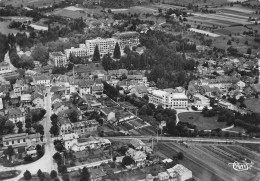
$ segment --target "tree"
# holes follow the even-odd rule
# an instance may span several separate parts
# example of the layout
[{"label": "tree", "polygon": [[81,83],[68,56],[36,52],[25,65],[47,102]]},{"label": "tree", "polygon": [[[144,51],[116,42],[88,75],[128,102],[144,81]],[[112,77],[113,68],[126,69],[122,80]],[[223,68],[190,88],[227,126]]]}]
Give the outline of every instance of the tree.
[{"label": "tree", "polygon": [[41,133],[39,134],[44,135],[44,127],[40,124],[36,123],[35,125],[34,123],[32,127],[35,129],[36,133]]},{"label": "tree", "polygon": [[100,61],[100,54],[98,45],[96,45],[93,56],[93,61]]},{"label": "tree", "polygon": [[33,161],[32,156],[30,155],[26,155],[24,158],[25,163],[26,162],[30,162]]},{"label": "tree", "polygon": [[35,61],[38,61],[44,65],[47,65],[47,63],[49,56],[48,50],[45,46],[41,44],[37,44],[32,51],[32,54],[31,55]]},{"label": "tree", "polygon": [[119,46],[118,41],[115,46],[113,57],[117,59],[120,59],[121,55],[120,47]]},{"label": "tree", "polygon": [[227,45],[231,45],[232,44],[231,40],[228,40],[227,43]]},{"label": "tree", "polygon": [[122,160],[122,164],[126,166],[133,164],[134,162],[133,158],[132,158],[129,156],[125,156]]},{"label": "tree", "polygon": [[54,170],[52,170],[50,174],[51,178],[53,179],[57,177],[57,172]]},{"label": "tree", "polygon": [[71,122],[74,123],[78,121],[78,116],[76,111],[75,110],[73,111],[70,113],[69,113],[68,117]]},{"label": "tree", "polygon": [[15,154],[14,150],[12,146],[8,146],[8,147],[5,151],[5,155],[6,153],[9,157],[9,160],[11,160],[11,157]]},{"label": "tree", "polygon": [[20,120],[17,124],[18,129],[18,133],[22,133],[23,131],[23,124]]},{"label": "tree", "polygon": [[45,174],[43,172],[39,177],[40,181],[44,181],[45,179]]},{"label": "tree", "polygon": [[58,136],[59,134],[59,127],[56,125],[52,125],[51,130],[50,128],[50,133],[54,135],[54,136]]},{"label": "tree", "polygon": [[131,51],[129,47],[130,46],[125,46],[124,51],[124,53],[129,54]]},{"label": "tree", "polygon": [[58,172],[61,173],[67,173],[67,169],[66,165],[60,164],[58,164]]},{"label": "tree", "polygon": [[250,48],[247,49],[247,54],[251,54],[252,53],[252,49]]},{"label": "tree", "polygon": [[29,172],[31,171],[26,170],[24,173],[23,179],[24,178],[26,180],[30,180],[32,177],[31,173]]},{"label": "tree", "polygon": [[5,126],[4,124],[6,131],[7,129],[8,133],[12,133],[15,126],[13,122],[8,120],[7,122],[6,120]]},{"label": "tree", "polygon": [[37,172],[38,179],[40,176],[41,175],[43,174],[40,168]]},{"label": "tree", "polygon": [[183,153],[182,152],[178,152],[177,156],[178,160],[182,160],[184,157]]},{"label": "tree", "polygon": [[60,153],[56,152],[53,156],[53,158],[59,165],[62,161],[62,157]]},{"label": "tree", "polygon": [[65,181],[70,181],[70,178],[68,173],[64,173],[63,175],[62,173],[62,180]]},{"label": "tree", "polygon": [[87,168],[85,167],[84,167],[81,172],[80,177],[80,181],[90,181],[90,174]]}]

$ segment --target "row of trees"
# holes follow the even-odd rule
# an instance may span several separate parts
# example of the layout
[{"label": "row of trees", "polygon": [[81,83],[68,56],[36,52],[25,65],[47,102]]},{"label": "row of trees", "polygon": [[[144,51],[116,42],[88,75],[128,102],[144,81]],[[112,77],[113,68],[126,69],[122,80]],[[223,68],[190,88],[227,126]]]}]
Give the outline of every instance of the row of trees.
[{"label": "row of trees", "polygon": [[9,49],[7,36],[1,33],[0,34],[0,43],[1,41],[0,46],[0,62],[4,60],[5,55],[8,50]]},{"label": "row of trees", "polygon": [[58,118],[59,117],[55,114],[52,114],[50,118],[51,120],[52,125],[50,129],[50,133],[55,136],[58,136],[59,134]]},{"label": "row of trees", "polygon": [[[40,181],[48,181],[49,179],[53,179],[55,181],[60,181],[58,177],[58,175],[56,171],[54,170],[53,169],[50,173],[50,177],[52,178],[50,178],[46,176],[47,174],[42,172],[40,168],[37,172],[37,177],[38,177]],[[26,180],[30,180],[32,179],[32,175],[30,171],[26,170],[23,175],[23,179]]]}]

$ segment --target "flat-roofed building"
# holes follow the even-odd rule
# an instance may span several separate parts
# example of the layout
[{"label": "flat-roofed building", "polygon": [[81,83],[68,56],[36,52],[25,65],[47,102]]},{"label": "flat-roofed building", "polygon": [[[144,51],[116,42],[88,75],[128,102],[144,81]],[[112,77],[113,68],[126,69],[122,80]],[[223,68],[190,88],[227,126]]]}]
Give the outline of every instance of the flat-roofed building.
[{"label": "flat-roofed building", "polygon": [[87,55],[87,49],[85,48],[80,48],[82,47],[78,48],[71,47],[70,49],[66,49],[64,50],[66,55],[67,59],[69,59],[70,55],[71,54],[75,56],[76,57],[86,57]]},{"label": "flat-roofed building", "polygon": [[123,50],[127,45],[130,48],[137,46],[139,43],[139,33],[134,31],[127,31],[129,32],[125,32],[117,33],[113,34],[112,38],[118,39],[117,40],[119,43],[120,49]]},{"label": "flat-roofed building", "polygon": [[58,67],[63,67],[61,66],[65,67],[67,64],[67,58],[65,54],[61,52],[51,52],[50,54],[49,52],[49,56],[50,62],[51,64]]},{"label": "flat-roofed building", "polygon": [[88,51],[88,55],[93,55],[94,53],[95,47],[98,46],[100,55],[102,56],[108,54],[112,54],[114,51],[115,46],[117,41],[117,39],[113,38],[109,38],[103,39],[99,37],[98,38],[91,40],[86,40],[86,47]]},{"label": "flat-roofed building", "polygon": [[178,108],[186,108],[188,104],[188,97],[183,93],[173,93],[171,94],[165,91],[159,90],[153,90],[152,92],[148,94],[149,99],[149,103],[152,103],[157,106],[160,105],[162,105],[163,108],[167,108],[171,109]]}]

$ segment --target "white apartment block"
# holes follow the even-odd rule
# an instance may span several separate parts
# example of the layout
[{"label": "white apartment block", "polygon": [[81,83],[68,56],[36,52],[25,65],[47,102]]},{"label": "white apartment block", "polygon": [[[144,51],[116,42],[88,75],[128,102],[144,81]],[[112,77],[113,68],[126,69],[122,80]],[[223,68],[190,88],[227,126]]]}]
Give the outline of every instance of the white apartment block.
[{"label": "white apartment block", "polygon": [[49,52],[49,57],[51,64],[58,67],[63,67],[61,66],[65,67],[67,64],[67,58],[65,54],[61,52],[51,52],[50,54]]},{"label": "white apartment block", "polygon": [[101,56],[108,54],[112,54],[114,51],[115,46],[117,41],[115,38],[111,38],[103,39],[99,37],[98,38],[91,40],[86,40],[86,47],[88,51],[88,55],[93,55],[94,53],[94,52],[96,45],[98,46],[99,50]]},{"label": "white apartment block", "polygon": [[160,105],[162,105],[163,108],[167,108],[171,109],[178,108],[186,108],[188,105],[188,97],[183,93],[170,93],[172,94],[165,92],[167,91],[157,90],[153,90],[152,92],[148,94],[149,99],[149,103],[152,103],[157,106]]},{"label": "white apartment block", "polygon": [[86,57],[87,55],[87,49],[85,48],[81,48],[83,47],[77,48],[72,47],[69,49],[65,49],[65,53],[68,60],[70,56],[70,54],[72,54],[76,57]]}]

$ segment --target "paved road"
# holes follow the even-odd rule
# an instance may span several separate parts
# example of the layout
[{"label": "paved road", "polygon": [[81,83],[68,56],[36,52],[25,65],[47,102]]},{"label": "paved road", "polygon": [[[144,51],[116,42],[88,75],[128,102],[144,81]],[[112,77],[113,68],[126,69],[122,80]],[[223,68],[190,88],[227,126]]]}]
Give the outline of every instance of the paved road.
[{"label": "paved road", "polygon": [[[50,93],[48,93],[48,95],[49,96],[45,97],[46,116],[44,121],[45,121],[43,125],[44,125],[45,135],[46,140],[45,149],[45,153],[43,157],[36,161],[32,163],[25,165],[21,165],[16,167],[8,168],[3,168],[1,169],[8,170],[14,169],[22,171],[21,172],[21,173],[18,177],[11,179],[7,180],[10,181],[15,181],[22,177],[23,177],[23,173],[27,170],[29,170],[32,174],[36,174],[39,169],[40,169],[44,172],[48,172],[49,174],[52,170],[56,170],[57,172],[57,166],[52,157],[52,155],[56,152],[52,141],[51,139],[51,135],[49,131],[51,126],[50,115],[51,117],[51,100]],[[49,88],[48,91],[48,92],[50,92]]]},{"label": "paved road", "polygon": [[5,62],[9,63],[11,70],[13,71],[17,70],[17,68],[13,66],[11,62],[10,63],[9,51],[5,54],[4,61]]}]

